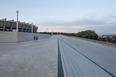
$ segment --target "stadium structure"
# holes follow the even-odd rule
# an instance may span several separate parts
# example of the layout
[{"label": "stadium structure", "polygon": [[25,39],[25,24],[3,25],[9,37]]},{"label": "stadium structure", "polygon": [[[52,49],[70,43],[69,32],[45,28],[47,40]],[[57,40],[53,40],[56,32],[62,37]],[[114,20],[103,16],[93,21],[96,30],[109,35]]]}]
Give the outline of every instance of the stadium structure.
[{"label": "stadium structure", "polygon": [[[0,20],[0,31],[7,31],[8,32],[9,31],[9,32],[16,31],[16,28],[17,26],[16,26],[17,21],[14,21],[14,20],[6,20],[6,18]],[[38,28],[36,25],[30,24],[28,23],[18,21],[18,32],[28,32],[28,33],[36,33]],[[32,30],[33,29],[33,30]],[[32,32],[33,31],[33,32]]]}]

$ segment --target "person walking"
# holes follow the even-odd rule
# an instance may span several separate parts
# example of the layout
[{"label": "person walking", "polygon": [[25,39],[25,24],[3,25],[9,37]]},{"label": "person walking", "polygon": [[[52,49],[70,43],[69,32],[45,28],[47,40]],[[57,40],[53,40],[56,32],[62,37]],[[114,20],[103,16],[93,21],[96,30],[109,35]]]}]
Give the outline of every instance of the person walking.
[{"label": "person walking", "polygon": [[34,35],[34,40],[35,42],[36,38]]},{"label": "person walking", "polygon": [[38,40],[38,36],[36,36],[36,43]]}]

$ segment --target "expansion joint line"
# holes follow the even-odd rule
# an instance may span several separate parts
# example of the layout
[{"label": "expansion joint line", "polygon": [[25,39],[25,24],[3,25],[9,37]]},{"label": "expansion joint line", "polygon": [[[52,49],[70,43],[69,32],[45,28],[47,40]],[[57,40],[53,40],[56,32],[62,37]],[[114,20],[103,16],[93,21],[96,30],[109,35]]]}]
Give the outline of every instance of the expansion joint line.
[{"label": "expansion joint line", "polygon": [[85,55],[83,54],[78,50],[66,42],[60,38],[59,40],[61,40],[63,42],[76,51],[86,58],[99,67],[107,73],[113,77],[116,77],[116,76],[115,76],[111,73],[98,64],[94,61]]},{"label": "expansion joint line", "polygon": [[64,77],[63,67],[62,62],[60,50],[59,43],[59,39],[57,40],[58,42],[58,72],[57,77]]}]

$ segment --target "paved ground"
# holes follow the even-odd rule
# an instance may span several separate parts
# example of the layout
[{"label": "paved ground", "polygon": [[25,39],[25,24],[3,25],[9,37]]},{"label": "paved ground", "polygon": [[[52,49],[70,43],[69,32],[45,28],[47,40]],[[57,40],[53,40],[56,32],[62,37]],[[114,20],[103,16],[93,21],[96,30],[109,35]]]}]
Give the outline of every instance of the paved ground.
[{"label": "paved ground", "polygon": [[28,42],[14,43],[9,43],[5,44],[1,43],[0,46],[0,77],[57,77],[57,38],[53,37],[52,38],[46,39],[41,40],[37,42],[32,41]]},{"label": "paved ground", "polygon": [[[76,38],[72,38],[64,36],[58,35],[60,36],[54,36],[50,38],[46,39],[42,39],[37,42],[33,41],[16,43],[0,43],[0,77],[115,77],[116,75],[116,49],[114,49],[96,44],[81,40]],[[63,68],[63,72],[62,70]]]},{"label": "paved ground", "polygon": [[85,38],[75,37],[72,38],[77,38],[81,40],[87,41],[92,43],[96,43],[100,45],[110,47],[111,49],[111,47],[116,49],[116,44],[114,43],[107,42],[103,41],[94,40]]},{"label": "paved ground", "polygon": [[64,73],[66,77],[115,77],[116,75],[116,49],[108,48],[104,46],[99,45],[94,43],[92,43],[85,41],[74,38],[64,37],[66,36],[60,36],[59,39],[60,46],[60,50],[63,62],[64,70],[65,72]]}]

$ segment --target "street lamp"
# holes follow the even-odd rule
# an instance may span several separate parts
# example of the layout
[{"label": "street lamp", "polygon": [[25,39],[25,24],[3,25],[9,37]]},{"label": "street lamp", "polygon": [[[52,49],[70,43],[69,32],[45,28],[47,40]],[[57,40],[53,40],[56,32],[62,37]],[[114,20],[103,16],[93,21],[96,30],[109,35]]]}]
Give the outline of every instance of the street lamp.
[{"label": "street lamp", "polygon": [[33,32],[33,21],[32,23],[32,34]]},{"label": "street lamp", "polygon": [[19,11],[18,10],[16,11],[17,15],[17,19],[16,28],[17,33],[18,31],[18,15]]},{"label": "street lamp", "polygon": [[53,29],[52,31],[52,36],[53,34]]}]

